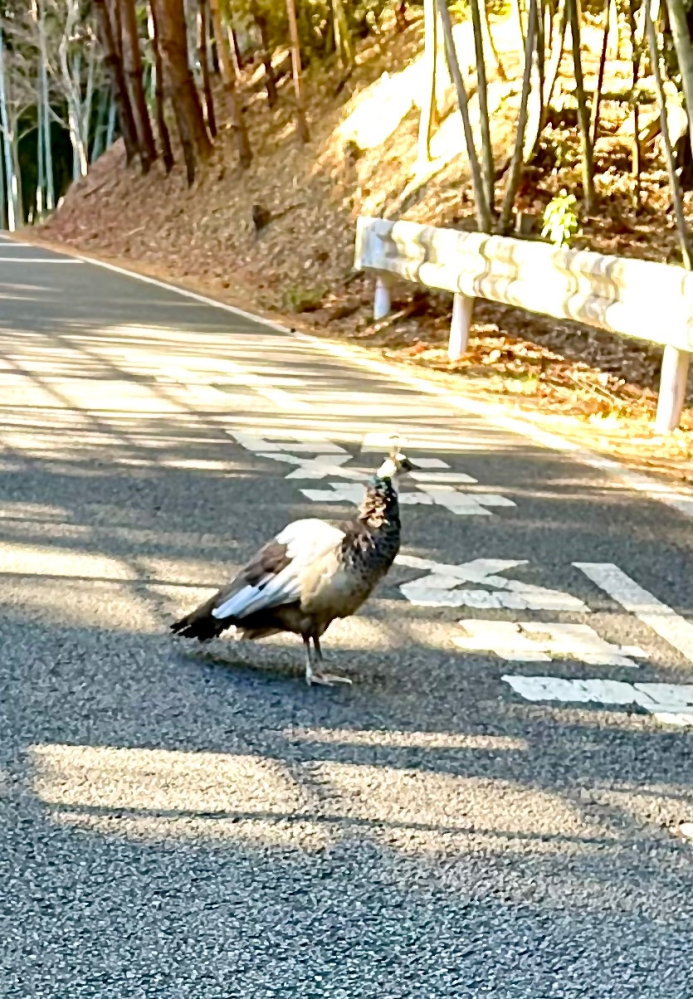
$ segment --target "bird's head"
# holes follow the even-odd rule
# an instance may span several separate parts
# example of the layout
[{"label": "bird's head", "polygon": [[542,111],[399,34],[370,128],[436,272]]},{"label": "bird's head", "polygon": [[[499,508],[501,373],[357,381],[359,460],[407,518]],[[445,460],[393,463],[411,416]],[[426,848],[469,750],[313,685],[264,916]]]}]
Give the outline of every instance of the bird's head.
[{"label": "bird's head", "polygon": [[416,465],[397,447],[393,447],[387,458],[385,459],[376,473],[376,477],[380,479],[387,479],[396,483],[397,478],[401,475],[416,470]]}]

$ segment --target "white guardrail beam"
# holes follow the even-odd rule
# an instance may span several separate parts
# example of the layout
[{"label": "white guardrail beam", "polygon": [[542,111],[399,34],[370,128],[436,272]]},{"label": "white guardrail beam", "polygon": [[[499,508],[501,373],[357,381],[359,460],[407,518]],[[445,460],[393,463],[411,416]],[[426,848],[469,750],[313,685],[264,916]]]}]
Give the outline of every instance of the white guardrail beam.
[{"label": "white guardrail beam", "polygon": [[589,251],[562,249],[544,243],[362,216],[357,221],[355,267],[376,271],[375,320],[383,319],[390,311],[390,289],[394,276],[437,290],[449,291],[454,295],[449,350],[450,359],[458,359],[466,350],[473,300],[478,297],[557,318],[572,320],[619,335],[634,337],[664,347],[655,430],[663,434],[677,428],[684,404],[693,340],[693,273],[672,265],[599,254]]}]

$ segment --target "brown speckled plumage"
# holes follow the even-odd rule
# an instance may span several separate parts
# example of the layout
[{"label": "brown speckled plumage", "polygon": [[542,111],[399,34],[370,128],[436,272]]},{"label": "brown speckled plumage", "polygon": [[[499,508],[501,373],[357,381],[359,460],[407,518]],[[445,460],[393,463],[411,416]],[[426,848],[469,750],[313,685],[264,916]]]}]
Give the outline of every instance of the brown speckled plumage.
[{"label": "brown speckled plumage", "polygon": [[[294,522],[267,544],[230,584],[184,618],[172,625],[172,631],[204,642],[233,627],[240,638],[255,639],[286,631],[302,635],[307,651],[306,676],[309,682],[331,682],[324,676],[314,672],[310,644],[312,639],[316,661],[322,661],[319,640],[333,620],[354,614],[389,570],[399,551],[401,530],[397,492],[391,480],[394,474],[414,467],[403,455],[396,455],[370,480],[356,519],[334,526],[315,519]],[[390,475],[381,473],[391,466]]]}]

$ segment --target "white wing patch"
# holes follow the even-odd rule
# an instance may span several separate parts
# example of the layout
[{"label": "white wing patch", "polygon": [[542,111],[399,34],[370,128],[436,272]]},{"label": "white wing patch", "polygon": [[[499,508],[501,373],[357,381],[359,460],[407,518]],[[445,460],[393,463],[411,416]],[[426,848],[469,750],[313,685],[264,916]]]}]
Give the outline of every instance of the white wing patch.
[{"label": "white wing patch", "polygon": [[281,531],[274,539],[277,543],[287,546],[287,557],[292,560],[285,568],[275,575],[267,577],[254,586],[248,585],[232,595],[222,604],[212,611],[212,616],[218,620],[230,617],[243,618],[258,611],[297,601],[300,597],[301,571],[315,560],[341,543],[344,537],[342,531],[317,518],[295,521]]}]

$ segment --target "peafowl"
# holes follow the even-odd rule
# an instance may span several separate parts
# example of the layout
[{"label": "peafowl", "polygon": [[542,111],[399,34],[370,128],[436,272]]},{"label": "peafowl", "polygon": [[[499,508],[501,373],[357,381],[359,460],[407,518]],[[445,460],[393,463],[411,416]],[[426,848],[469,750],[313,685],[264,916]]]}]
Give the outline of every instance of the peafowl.
[{"label": "peafowl", "polygon": [[398,475],[413,470],[416,466],[395,448],[369,481],[356,518],[336,526],[316,518],[293,521],[263,547],[229,584],[187,616],[171,625],[172,632],[205,642],[232,628],[240,639],[253,640],[284,632],[301,634],[306,654],[305,677],[307,684],[351,683],[347,678],[323,672],[320,639],[334,619],[352,616],[369,596],[380,579],[387,574],[399,550],[401,530],[396,484]]}]

